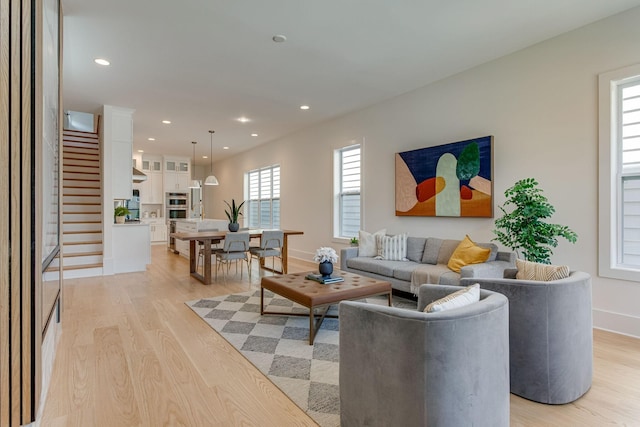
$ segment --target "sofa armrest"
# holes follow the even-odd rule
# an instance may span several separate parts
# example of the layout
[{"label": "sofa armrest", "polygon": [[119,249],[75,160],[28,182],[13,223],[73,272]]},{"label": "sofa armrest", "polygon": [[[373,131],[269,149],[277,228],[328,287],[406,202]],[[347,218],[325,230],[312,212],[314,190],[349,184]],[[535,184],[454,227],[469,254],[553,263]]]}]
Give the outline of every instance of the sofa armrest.
[{"label": "sofa armrest", "polygon": [[353,258],[358,256],[359,248],[357,247],[348,247],[350,248],[345,248],[341,249],[340,254],[340,269],[344,271],[346,271],[347,267],[346,263],[348,259]]},{"label": "sofa armrest", "polygon": [[492,261],[488,262],[468,265],[461,268],[460,273],[460,278],[476,278],[478,277],[503,278],[505,269],[512,267],[511,263],[504,261]]}]

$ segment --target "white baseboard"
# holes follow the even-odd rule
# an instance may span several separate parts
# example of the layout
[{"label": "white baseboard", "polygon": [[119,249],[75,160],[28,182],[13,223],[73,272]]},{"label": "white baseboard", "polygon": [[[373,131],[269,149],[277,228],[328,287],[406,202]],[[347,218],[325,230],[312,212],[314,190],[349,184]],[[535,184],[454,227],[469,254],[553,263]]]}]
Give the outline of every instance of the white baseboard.
[{"label": "white baseboard", "polygon": [[637,338],[640,338],[640,318],[623,314],[603,310],[593,309],[593,328],[600,329]]}]

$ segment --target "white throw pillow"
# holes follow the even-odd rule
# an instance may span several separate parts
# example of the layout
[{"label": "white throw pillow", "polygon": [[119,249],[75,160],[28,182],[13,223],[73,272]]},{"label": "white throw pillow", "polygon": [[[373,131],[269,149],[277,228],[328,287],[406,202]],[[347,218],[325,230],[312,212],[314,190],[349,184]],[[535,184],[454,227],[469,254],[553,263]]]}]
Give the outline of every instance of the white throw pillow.
[{"label": "white throw pillow", "polygon": [[365,257],[375,257],[377,254],[376,235],[386,235],[386,229],[382,229],[374,233],[369,233],[363,230],[359,230],[359,241],[358,248],[359,246],[358,256]]},{"label": "white throw pillow", "polygon": [[403,233],[394,236],[376,235],[377,249],[377,254],[376,259],[400,261],[408,261],[407,256],[407,234]]},{"label": "white throw pillow", "polygon": [[423,311],[429,313],[434,312],[438,312],[455,308],[463,307],[479,301],[480,293],[480,285],[476,283],[446,296],[427,305]]}]

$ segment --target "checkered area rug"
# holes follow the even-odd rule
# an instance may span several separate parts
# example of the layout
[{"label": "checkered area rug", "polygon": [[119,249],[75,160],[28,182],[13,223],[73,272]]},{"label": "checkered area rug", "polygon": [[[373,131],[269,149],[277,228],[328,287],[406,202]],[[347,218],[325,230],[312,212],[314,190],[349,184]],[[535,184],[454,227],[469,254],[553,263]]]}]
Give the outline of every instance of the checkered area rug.
[{"label": "checkered area rug", "polygon": [[[313,345],[308,345],[309,329],[309,316],[260,315],[260,290],[248,292],[192,301],[185,303],[198,315],[237,349],[300,407],[322,427],[339,426],[339,388],[338,384],[339,362],[339,319],[325,318],[317,334]],[[268,311],[308,314],[308,309],[265,290],[265,306]],[[415,309],[415,302],[394,297],[393,305]],[[370,303],[386,305],[386,296],[365,299]],[[331,307],[329,314],[337,314],[337,305]]]}]

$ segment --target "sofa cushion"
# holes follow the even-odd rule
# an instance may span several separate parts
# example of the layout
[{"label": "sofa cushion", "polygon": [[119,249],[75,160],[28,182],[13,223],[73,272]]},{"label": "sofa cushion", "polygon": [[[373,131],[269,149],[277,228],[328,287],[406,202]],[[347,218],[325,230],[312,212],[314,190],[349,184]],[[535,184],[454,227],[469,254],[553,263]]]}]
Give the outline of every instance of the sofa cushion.
[{"label": "sofa cushion", "polygon": [[407,261],[406,255],[407,249],[407,233],[403,233],[393,236],[376,235],[377,253],[376,259],[382,260],[403,261]]},{"label": "sofa cushion", "polygon": [[374,233],[370,233],[363,230],[359,230],[359,239],[358,246],[359,248],[358,255],[362,257],[374,257],[377,255],[376,236],[380,235],[384,236],[386,233],[386,229],[382,229]]},{"label": "sofa cushion", "polygon": [[438,256],[443,239],[430,237],[426,239],[425,246],[421,262],[426,264],[430,264],[434,265],[438,263]]},{"label": "sofa cushion", "polygon": [[347,260],[347,267],[359,270],[389,277],[393,277],[393,273],[396,268],[408,262],[404,261],[399,261],[377,260],[373,258],[365,257],[355,257]]},{"label": "sofa cushion", "polygon": [[516,279],[542,281],[549,281],[563,279],[569,277],[569,273],[570,271],[568,266],[558,266],[532,262],[520,259],[516,259],[516,266],[517,268]]},{"label": "sofa cushion", "polygon": [[480,293],[480,285],[476,283],[430,303],[425,307],[424,312],[429,313],[442,311],[466,306],[479,301]]},{"label": "sofa cushion", "polygon": [[420,263],[422,259],[425,246],[427,238],[415,237],[407,237],[407,254],[406,256],[408,260]]},{"label": "sofa cushion", "polygon": [[412,262],[403,262],[402,264],[395,267],[393,273],[393,277],[399,280],[411,281],[413,272],[417,268],[422,265]]},{"label": "sofa cushion", "polygon": [[486,261],[489,257],[491,252],[491,248],[483,248],[475,244],[467,235],[459,244],[451,256],[447,265],[452,270],[459,273],[461,268],[466,265],[482,263]]},{"label": "sofa cushion", "polygon": [[447,267],[447,272],[443,273],[440,277],[439,284],[443,285],[460,286],[461,274],[456,272],[452,271]]},{"label": "sofa cushion", "polygon": [[453,253],[461,241],[460,240],[444,239],[442,242],[438,255],[437,264],[447,264]]},{"label": "sofa cushion", "polygon": [[491,251],[490,255],[486,262],[491,262],[496,260],[498,251],[498,247],[496,244],[492,243],[476,243],[476,245],[481,247],[484,248],[489,248]]}]

